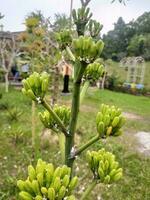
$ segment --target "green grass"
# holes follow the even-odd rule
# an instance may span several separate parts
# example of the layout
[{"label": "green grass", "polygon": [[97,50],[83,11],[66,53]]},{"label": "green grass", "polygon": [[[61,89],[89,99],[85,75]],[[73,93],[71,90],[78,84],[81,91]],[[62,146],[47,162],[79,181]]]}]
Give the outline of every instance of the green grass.
[{"label": "green grass", "polygon": [[91,89],[89,93],[88,92],[86,101],[90,104],[92,100],[92,104],[94,103],[97,105],[99,102],[99,105],[104,102],[107,104],[114,105],[114,104],[119,107],[120,107],[124,110],[129,112],[133,112],[141,115],[147,117],[149,116],[149,111],[148,107],[150,107],[150,98],[142,96],[136,96],[128,94],[113,92],[108,90],[102,91],[96,89]]},{"label": "green grass", "polygon": [[[91,87],[86,97],[80,110],[77,133],[78,136],[76,144],[83,143],[96,134],[95,121],[95,117],[101,103],[104,103],[121,107],[126,112],[131,112],[142,117],[140,120],[127,120],[124,130],[125,133],[121,136],[117,138],[111,138],[104,142],[100,141],[91,147],[89,149],[98,149],[104,147],[108,150],[113,152],[123,168],[124,172],[124,176],[122,180],[116,184],[109,187],[105,187],[102,185],[97,186],[91,195],[86,200],[96,199],[97,195],[101,194],[104,200],[149,200],[150,198],[149,182],[150,178],[150,159],[146,158],[142,155],[137,153],[137,143],[134,134],[138,131],[150,131],[150,126],[149,122],[150,118],[150,99],[142,96],[136,96],[125,94],[108,91],[101,91]],[[0,146],[0,169],[1,173],[0,180],[0,200],[13,200],[18,199],[18,191],[16,187],[16,180],[27,176],[27,167],[30,163],[35,164],[36,160],[34,152],[31,145],[31,101],[22,95],[20,91],[12,89],[6,95],[3,91],[3,96],[0,100]],[[39,152],[38,156],[47,161],[52,162],[57,165],[60,161],[60,155],[58,152],[58,146],[57,142],[54,142],[49,145],[44,146],[42,145],[39,146]],[[75,172],[82,180],[81,184],[78,188],[77,191],[81,190],[81,185],[86,187],[91,180],[92,174],[88,172],[88,168],[85,162],[85,152],[77,160],[75,167],[79,166],[80,170]],[[2,109],[1,105],[7,103],[10,108],[15,105],[20,110],[24,112],[22,114],[17,121],[10,121],[7,110]],[[17,132],[18,128],[22,130],[24,136],[20,136],[16,142],[10,131],[11,127]],[[42,131],[43,126],[36,114],[36,133],[38,139]],[[59,100],[65,104],[70,104],[70,97],[63,97]],[[42,108],[40,106],[36,110],[37,114]],[[78,194],[76,199],[80,199]]]}]

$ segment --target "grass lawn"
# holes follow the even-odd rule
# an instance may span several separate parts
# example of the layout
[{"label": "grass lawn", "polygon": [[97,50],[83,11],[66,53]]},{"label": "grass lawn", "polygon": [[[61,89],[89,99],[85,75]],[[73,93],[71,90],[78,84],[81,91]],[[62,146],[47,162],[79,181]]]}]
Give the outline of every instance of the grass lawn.
[{"label": "grass lawn", "polygon": [[[137,148],[138,144],[136,140],[135,133],[139,131],[150,131],[150,98],[140,96],[136,96],[108,91],[101,91],[94,88],[90,88],[80,110],[77,132],[76,145],[83,143],[96,134],[95,121],[95,117],[101,103],[104,103],[121,107],[126,112],[133,113],[141,117],[139,119],[128,119],[124,128],[124,134],[117,138],[111,138],[104,141],[100,141],[89,148],[92,149],[98,149],[104,147],[115,154],[120,163],[120,164],[124,171],[124,176],[122,180],[116,184],[108,187],[101,185],[97,186],[91,195],[87,200],[96,200],[99,195],[101,194],[103,200],[150,200],[150,159],[138,153]],[[18,199],[17,195],[16,180],[26,177],[27,167],[30,163],[35,164],[36,157],[42,157],[42,159],[57,165],[60,161],[60,154],[58,151],[58,143],[51,137],[51,143],[42,143],[40,135],[43,129],[43,126],[36,114],[36,134],[40,141],[37,139],[37,143],[40,143],[38,150],[38,156],[35,157],[34,152],[31,146],[31,101],[22,95],[20,91],[13,89],[12,88],[8,94],[3,93],[3,97],[0,100],[0,167],[1,174],[0,179],[0,200],[13,200]],[[77,188],[77,192],[80,193],[82,189],[86,188],[89,180],[91,182],[92,174],[88,172],[88,167],[85,162],[85,153],[83,153],[79,159],[78,157],[75,164],[76,174],[80,177],[81,185]],[[23,112],[17,121],[12,120],[8,111],[4,109],[3,105],[8,104],[10,110],[14,105],[19,110]],[[60,97],[59,101],[69,105],[70,103],[70,97]],[[39,106],[36,110],[37,114],[42,108]],[[76,199],[80,199],[79,194],[78,194]],[[80,170],[77,169],[80,163]]]}]

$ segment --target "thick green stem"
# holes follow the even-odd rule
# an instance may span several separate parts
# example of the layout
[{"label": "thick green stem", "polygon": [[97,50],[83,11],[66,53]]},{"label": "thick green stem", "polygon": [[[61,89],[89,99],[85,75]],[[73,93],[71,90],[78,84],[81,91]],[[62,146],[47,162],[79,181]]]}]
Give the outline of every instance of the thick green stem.
[{"label": "thick green stem", "polygon": [[74,85],[73,96],[72,105],[71,114],[71,118],[69,126],[69,133],[71,137],[66,138],[66,142],[65,157],[65,163],[67,166],[72,167],[73,163],[73,159],[69,159],[71,155],[70,156],[73,147],[74,145],[74,137],[76,128],[77,120],[79,109],[80,90],[80,82],[75,82]]},{"label": "thick green stem", "polygon": [[70,167],[72,168],[73,166],[74,158],[72,158],[72,155],[74,155],[74,139],[76,128],[78,116],[79,111],[80,97],[80,92],[81,80],[83,76],[86,67],[86,63],[80,63],[80,65],[78,66],[75,65],[75,67],[79,67],[79,70],[76,71],[79,73],[75,73],[73,89],[72,107],[71,108],[71,117],[69,127],[69,133],[70,137],[66,138],[65,153],[65,164]]},{"label": "thick green stem", "polygon": [[53,117],[57,123],[61,128],[63,133],[64,133],[66,137],[70,137],[69,136],[68,132],[63,123],[56,113],[52,110],[51,106],[47,103],[45,99],[43,99],[42,104],[50,113]]},{"label": "thick green stem", "polygon": [[74,157],[80,154],[90,146],[99,140],[99,135],[96,135],[96,136],[92,138],[85,144],[78,148],[80,149],[77,150],[76,151],[73,157]]},{"label": "thick green stem", "polygon": [[83,194],[80,200],[83,200],[87,199],[88,195],[89,195],[96,185],[97,183],[95,179],[88,187]]},{"label": "thick green stem", "polygon": [[80,95],[80,103],[81,105],[85,97],[87,91],[89,87],[90,83],[89,81],[85,81],[85,82],[82,88]]}]

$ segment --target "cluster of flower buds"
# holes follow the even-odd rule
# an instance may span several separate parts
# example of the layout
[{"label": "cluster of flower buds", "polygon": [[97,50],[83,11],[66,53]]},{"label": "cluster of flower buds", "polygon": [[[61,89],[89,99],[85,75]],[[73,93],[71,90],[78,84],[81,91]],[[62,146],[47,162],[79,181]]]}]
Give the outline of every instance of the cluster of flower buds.
[{"label": "cluster of flower buds", "polygon": [[99,63],[94,62],[94,63],[89,64],[86,69],[84,73],[84,76],[86,80],[90,80],[94,81],[99,80],[99,78],[103,75],[104,71],[104,66]]},{"label": "cluster of flower buds", "polygon": [[78,178],[76,177],[71,178],[71,169],[64,165],[65,166],[54,168],[53,164],[48,164],[40,159],[39,159],[37,164],[35,168],[31,165],[28,167],[28,177],[25,181],[21,180],[17,180],[17,186],[19,187],[20,191],[19,196],[21,200],[64,200],[62,199],[71,200],[75,200],[75,198],[72,194],[72,193],[76,186],[78,182]]},{"label": "cluster of flower buds", "polygon": [[84,35],[85,29],[88,22],[92,16],[92,13],[90,13],[90,8],[89,8],[84,7],[80,8],[76,11],[74,8],[72,12],[73,19],[77,29],[78,36],[83,35]]},{"label": "cluster of flower buds", "polygon": [[[53,110],[58,116],[61,120],[65,126],[66,127],[68,127],[70,119],[70,115],[71,111],[70,108],[64,105],[62,106],[55,105],[53,108]],[[56,130],[57,133],[59,131],[59,127],[56,122],[53,118],[51,114],[47,111],[44,111],[42,114],[40,111],[39,116],[40,118],[45,127],[48,128],[55,130]]]},{"label": "cluster of flower buds", "polygon": [[45,30],[44,29],[40,27],[36,27],[33,31],[34,34],[39,37],[43,37],[45,34]]},{"label": "cluster of flower buds", "polygon": [[91,170],[92,170],[93,174],[94,174],[94,178],[98,180],[98,182],[104,183],[106,184],[110,184],[114,182],[119,180],[122,176],[122,168],[119,168],[119,166],[118,162],[115,161],[115,156],[111,153],[104,150],[106,149],[102,149],[97,152],[95,151],[88,151],[87,154],[87,160]]},{"label": "cluster of flower buds", "polygon": [[91,37],[84,36],[80,36],[78,39],[74,39],[72,45],[73,52],[75,56],[77,59],[86,63],[90,63],[94,62],[97,58],[99,58],[104,46],[104,44],[102,40],[97,41],[99,42],[94,42]]},{"label": "cluster of flower buds", "polygon": [[121,128],[124,124],[125,123],[125,119],[122,114],[121,109],[114,107],[116,106],[111,106],[102,104],[101,107],[101,111],[97,113],[96,120],[97,128],[98,134],[99,132],[100,137],[104,138],[108,136],[118,136],[122,134],[122,132]]},{"label": "cluster of flower buds", "polygon": [[39,19],[35,17],[28,17],[27,19],[26,17],[25,23],[26,27],[31,29],[37,27],[38,27],[39,23]]},{"label": "cluster of flower buds", "polygon": [[22,91],[23,93],[24,94],[28,96],[33,100],[39,102],[37,103],[41,103],[41,102],[45,95],[48,89],[49,81],[49,77],[48,73],[44,72],[40,75],[39,73],[35,72],[34,73],[30,75],[27,79],[25,79],[22,81],[23,85]]},{"label": "cluster of flower buds", "polygon": [[90,34],[93,39],[97,39],[95,38],[98,37],[100,33],[101,29],[102,31],[103,26],[104,25],[102,25],[98,22],[96,20],[92,20],[92,18],[89,23],[89,30]]},{"label": "cluster of flower buds", "polygon": [[58,33],[56,33],[56,39],[59,44],[59,47],[62,49],[60,50],[64,50],[67,46],[70,46],[72,42],[72,38],[70,30],[64,30]]}]

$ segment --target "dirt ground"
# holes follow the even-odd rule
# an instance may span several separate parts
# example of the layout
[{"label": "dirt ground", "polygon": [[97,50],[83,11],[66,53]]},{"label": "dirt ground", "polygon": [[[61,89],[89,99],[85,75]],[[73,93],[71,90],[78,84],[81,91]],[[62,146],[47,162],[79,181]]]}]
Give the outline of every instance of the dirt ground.
[{"label": "dirt ground", "polygon": [[138,151],[146,155],[146,156],[150,156],[150,132],[137,132],[139,133],[135,134],[136,139],[137,138],[139,145],[138,147]]}]

